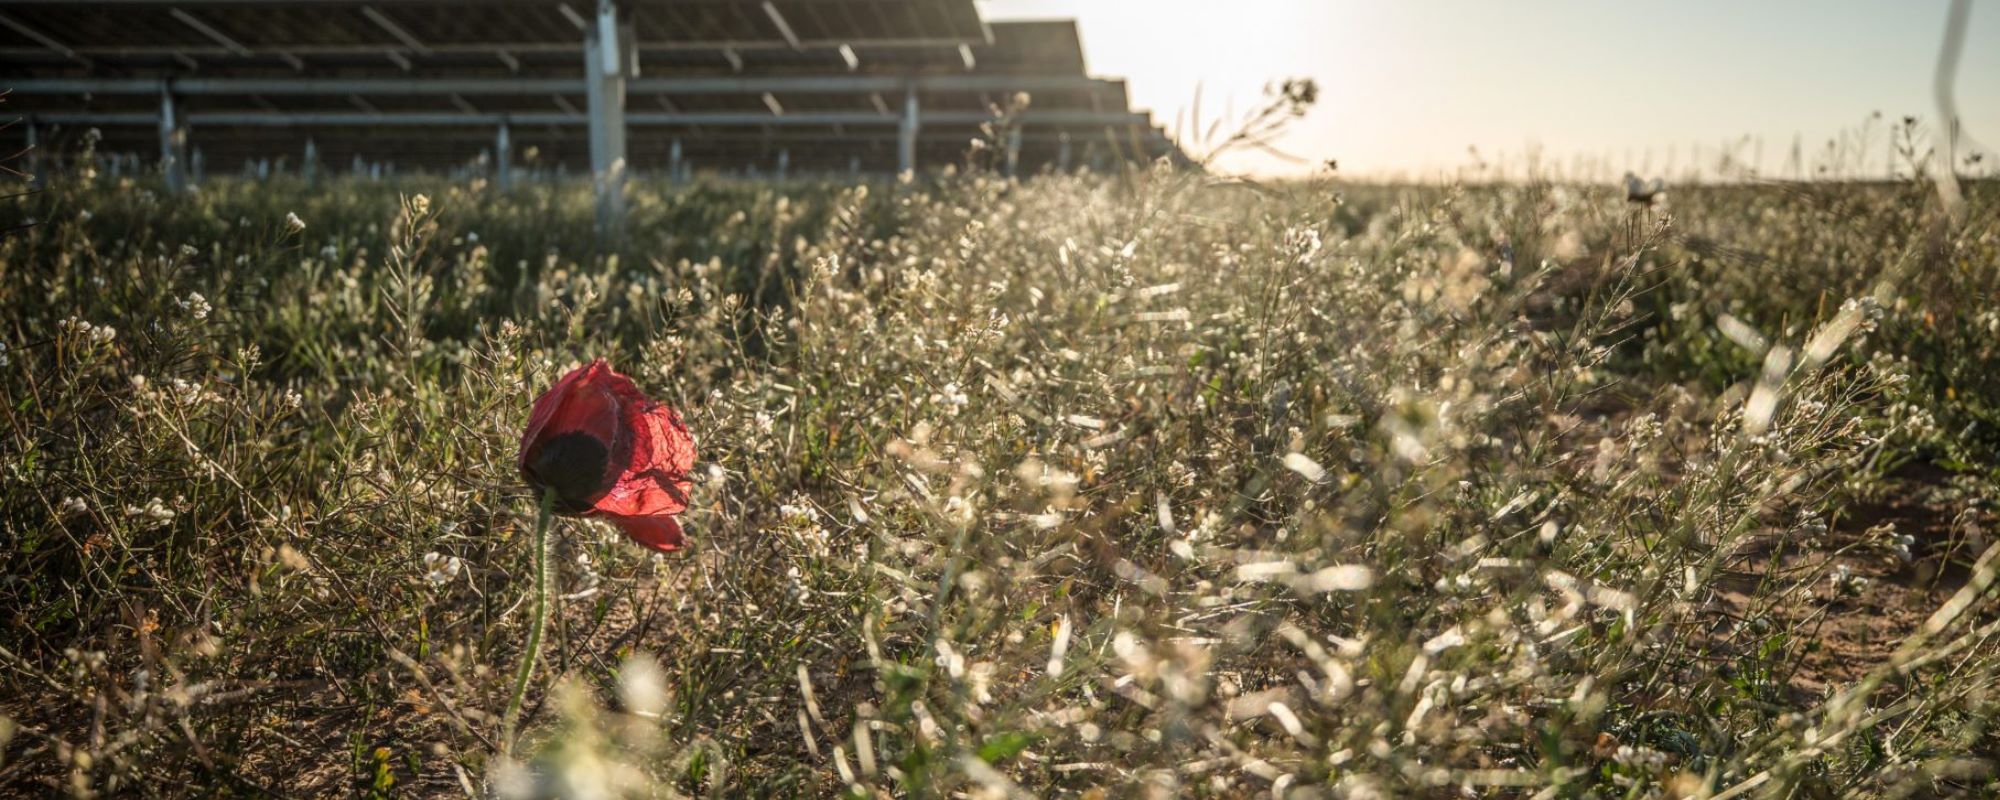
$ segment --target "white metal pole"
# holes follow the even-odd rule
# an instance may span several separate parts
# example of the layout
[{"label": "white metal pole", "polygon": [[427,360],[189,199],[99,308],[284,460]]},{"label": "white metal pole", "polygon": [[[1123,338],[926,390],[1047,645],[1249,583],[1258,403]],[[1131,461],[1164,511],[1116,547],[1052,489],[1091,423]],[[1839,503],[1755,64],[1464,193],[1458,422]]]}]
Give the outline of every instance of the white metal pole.
[{"label": "white metal pole", "polygon": [[1009,178],[1017,177],[1022,137],[1022,130],[1018,123],[1010,127],[1007,136],[1005,146],[1005,175]]},{"label": "white metal pole", "polygon": [[585,52],[589,115],[591,171],[596,204],[598,232],[601,238],[615,238],[623,224],[623,186],[626,168],[626,125],[625,112],[627,64],[618,5],[612,0],[598,0],[594,24],[587,29]]},{"label": "white metal pole", "polygon": [[505,191],[511,188],[512,178],[512,149],[510,124],[504,120],[497,126],[495,145],[495,182],[498,190]]},{"label": "white metal pole", "polygon": [[904,110],[899,129],[898,153],[899,159],[899,175],[913,178],[917,169],[916,154],[917,137],[920,126],[920,111],[918,95],[914,82],[905,86],[905,97]]},{"label": "white metal pole", "polygon": [[38,188],[43,185],[42,170],[42,161],[38,139],[38,130],[36,121],[31,115],[26,121],[25,133],[26,141],[26,164],[30,186]]},{"label": "white metal pole", "polygon": [[160,94],[161,109],[159,123],[162,173],[168,193],[180,193],[186,189],[186,152],[187,135],[171,88],[163,85]]}]

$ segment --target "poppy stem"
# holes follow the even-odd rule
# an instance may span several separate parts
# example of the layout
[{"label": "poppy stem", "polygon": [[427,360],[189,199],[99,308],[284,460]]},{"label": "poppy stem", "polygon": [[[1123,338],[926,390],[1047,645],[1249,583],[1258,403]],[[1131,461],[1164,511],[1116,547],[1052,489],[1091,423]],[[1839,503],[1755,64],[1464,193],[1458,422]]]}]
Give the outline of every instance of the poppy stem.
[{"label": "poppy stem", "polygon": [[553,488],[543,491],[533,545],[535,582],[529,632],[517,671],[512,692],[504,715],[501,744],[504,756],[510,754],[514,743],[516,728],[527,690],[533,676],[549,614],[550,604],[551,562],[549,558],[553,511],[557,494]]}]

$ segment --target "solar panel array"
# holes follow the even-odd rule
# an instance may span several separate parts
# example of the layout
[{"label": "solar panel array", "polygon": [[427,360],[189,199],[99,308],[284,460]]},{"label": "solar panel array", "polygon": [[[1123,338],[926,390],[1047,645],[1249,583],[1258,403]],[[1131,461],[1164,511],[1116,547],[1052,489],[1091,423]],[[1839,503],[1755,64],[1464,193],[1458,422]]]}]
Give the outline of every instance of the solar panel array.
[{"label": "solar panel array", "polygon": [[[27,119],[5,134],[33,140],[45,157],[77,153],[89,134],[99,152],[131,165],[134,153],[183,173],[249,170],[385,170],[484,171],[498,176],[602,173],[609,157],[629,172],[681,175],[697,169],[768,175],[934,168],[976,154],[1027,171],[1179,155],[1148,116],[1131,111],[1123,82],[1089,78],[1075,25],[1068,21],[986,23],[968,0],[165,0],[0,0],[0,88],[12,88],[6,111]],[[996,129],[996,112],[1012,107],[1024,93],[1029,103]]]}]

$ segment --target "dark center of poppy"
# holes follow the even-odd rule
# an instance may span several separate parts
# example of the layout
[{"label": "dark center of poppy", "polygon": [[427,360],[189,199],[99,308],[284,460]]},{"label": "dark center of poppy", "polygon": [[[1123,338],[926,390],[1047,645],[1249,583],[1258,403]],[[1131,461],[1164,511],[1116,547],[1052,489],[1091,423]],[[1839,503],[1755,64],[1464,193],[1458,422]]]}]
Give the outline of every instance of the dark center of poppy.
[{"label": "dark center of poppy", "polygon": [[579,513],[589,510],[605,488],[610,455],[605,443],[598,438],[581,432],[567,432],[545,440],[527,467],[531,482],[542,488],[554,489],[557,495],[556,511],[564,513]]}]

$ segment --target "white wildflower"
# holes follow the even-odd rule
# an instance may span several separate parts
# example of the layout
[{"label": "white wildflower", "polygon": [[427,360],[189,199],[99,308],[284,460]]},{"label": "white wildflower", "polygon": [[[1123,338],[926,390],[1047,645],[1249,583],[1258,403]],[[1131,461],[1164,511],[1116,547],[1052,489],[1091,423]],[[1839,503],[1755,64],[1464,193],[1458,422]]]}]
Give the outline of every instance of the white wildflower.
[{"label": "white wildflower", "polygon": [[602,580],[602,575],[594,569],[591,557],[588,552],[579,552],[575,558],[580,574],[575,591],[564,595],[564,599],[569,600],[581,599],[595,594],[600,587]]},{"label": "white wildflower", "polygon": [[1872,296],[1862,296],[1844,301],[1840,309],[1842,313],[1857,312],[1860,318],[1855,329],[1864,334],[1875,331],[1879,322],[1885,315],[1885,310],[1877,299]]},{"label": "white wildflower", "polygon": [[930,400],[946,405],[949,414],[956,415],[969,401],[967,394],[955,383],[947,383],[941,391],[932,395]]},{"label": "white wildflower", "polygon": [[1867,578],[1853,574],[1851,568],[1844,563],[1836,566],[1830,574],[1829,579],[1836,594],[1842,596],[1850,596],[1857,595],[1868,582]]},{"label": "white wildflower", "polygon": [[423,555],[423,561],[427,569],[426,579],[432,586],[440,586],[457,577],[461,571],[463,566],[460,558],[433,551]]},{"label": "white wildflower", "polygon": [[795,497],[794,502],[781,504],[779,508],[780,516],[787,521],[803,524],[813,524],[818,522],[818,512],[808,501],[801,497]]},{"label": "white wildflower", "polygon": [[142,517],[158,522],[165,522],[170,521],[176,516],[176,512],[170,508],[158,497],[152,497],[145,506],[127,506],[125,512],[127,516]]},{"label": "white wildflower", "polygon": [[181,405],[195,405],[207,398],[207,394],[200,384],[173,377],[171,381],[172,396]]},{"label": "white wildflower", "polygon": [[178,306],[196,320],[205,320],[212,311],[212,307],[202,294],[192,291],[187,297],[178,301]]}]

